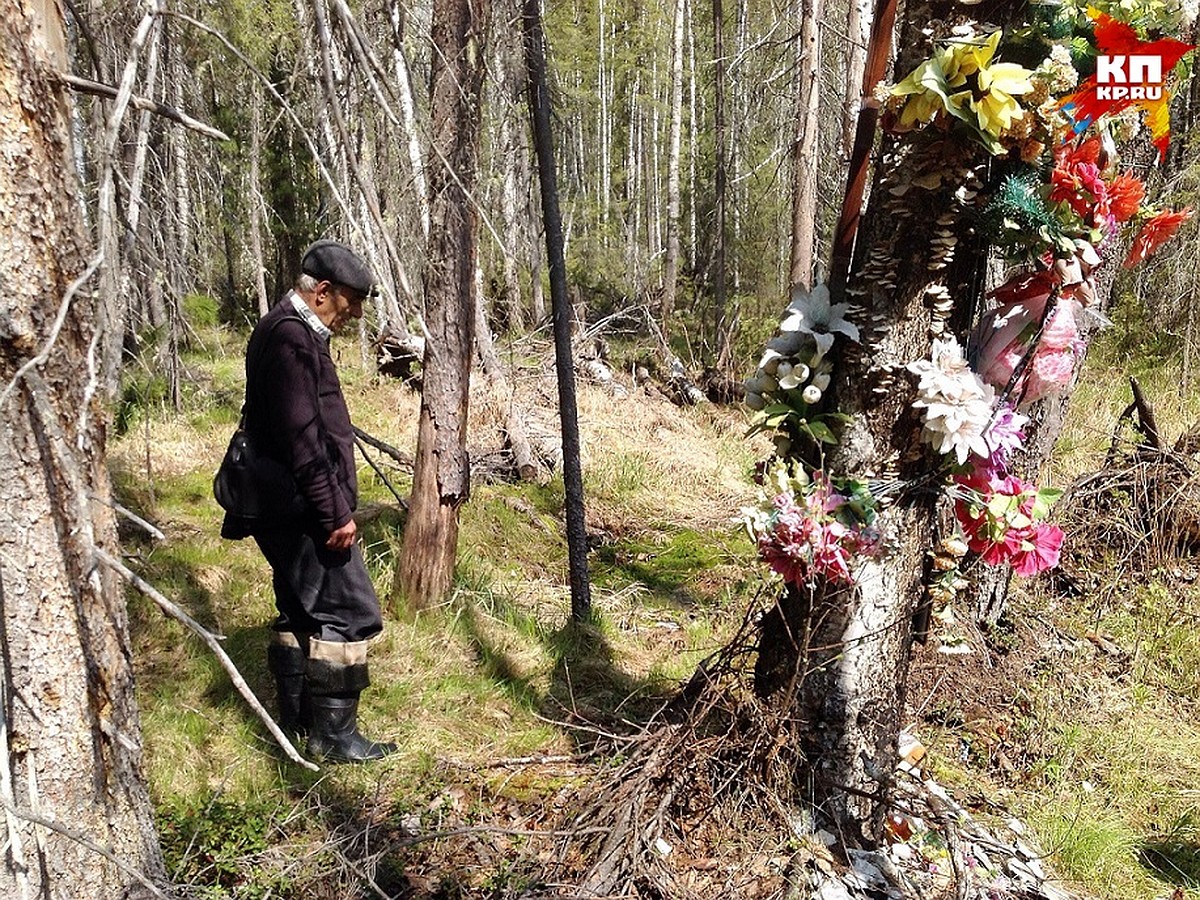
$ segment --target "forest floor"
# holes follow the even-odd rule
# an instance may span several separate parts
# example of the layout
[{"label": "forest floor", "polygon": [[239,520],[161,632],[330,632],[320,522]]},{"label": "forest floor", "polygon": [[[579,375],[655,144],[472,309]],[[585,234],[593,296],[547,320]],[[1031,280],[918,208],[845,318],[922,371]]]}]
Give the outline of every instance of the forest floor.
[{"label": "forest floor", "polygon": [[[749,475],[770,444],[745,440],[745,414],[706,404],[684,410],[628,381],[632,358],[614,360],[615,382],[579,385],[595,624],[570,628],[561,476],[534,483],[477,481],[463,511],[457,584],[444,606],[414,614],[389,599],[403,515],[379,474],[362,466],[363,546],[389,622],[371,653],[372,688],[363,696],[363,730],[401,745],[398,754],[376,765],[306,770],[286,760],[202,643],[131,591],[130,606],[148,768],[169,870],[188,896],[217,898],[516,897],[553,867],[563,844],[552,835],[572,797],[604,769],[589,751],[609,733],[637,728],[772,595],[773,586],[733,519],[756,492]],[[1111,900],[1200,897],[1200,595],[1196,563],[1178,546],[1112,540],[1098,552],[1093,528],[1086,549],[1069,545],[1068,578],[1019,584],[1008,616],[988,632],[943,612],[928,643],[917,650],[909,688],[908,732],[927,748],[924,771],[981,820],[1021,823],[1061,885],[1077,896]],[[111,459],[119,500],[165,532],[165,541],[123,527],[125,554],[142,575],[215,633],[260,698],[273,696],[264,657],[272,604],[269,573],[251,542],[222,542],[210,482],[241,405],[242,334],[204,329],[186,355],[182,409],[170,409],[161,372],[149,364],[129,379],[118,412]],[[729,821],[721,843],[673,847],[672,865],[689,870],[698,896],[717,883],[731,897],[782,896],[781,868],[796,850],[795,834],[750,832]],[[514,391],[474,390],[470,441],[480,474],[504,469],[499,429],[510,403],[523,412],[534,438],[554,431],[547,345],[529,340],[502,348]],[[1046,478],[1061,487],[1103,466],[1115,423],[1129,396],[1115,350],[1095,353]],[[353,338],[334,342],[352,415],[359,427],[405,451],[413,449],[419,397],[397,381],[373,377]],[[1168,443],[1200,418],[1200,402],[1179,400],[1179,372],[1165,363],[1139,372]],[[409,475],[374,453],[380,468],[404,496]],[[1071,513],[1090,522],[1086,504]]]}]

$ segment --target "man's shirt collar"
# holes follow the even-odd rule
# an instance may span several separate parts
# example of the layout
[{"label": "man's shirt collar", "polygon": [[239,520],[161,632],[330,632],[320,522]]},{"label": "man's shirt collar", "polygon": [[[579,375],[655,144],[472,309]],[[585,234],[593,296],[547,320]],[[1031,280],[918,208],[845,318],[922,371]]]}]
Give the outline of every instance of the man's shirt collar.
[{"label": "man's shirt collar", "polygon": [[320,336],[328,341],[333,332],[324,324],[303,299],[294,291],[289,291],[289,299],[295,309],[310,327]]}]

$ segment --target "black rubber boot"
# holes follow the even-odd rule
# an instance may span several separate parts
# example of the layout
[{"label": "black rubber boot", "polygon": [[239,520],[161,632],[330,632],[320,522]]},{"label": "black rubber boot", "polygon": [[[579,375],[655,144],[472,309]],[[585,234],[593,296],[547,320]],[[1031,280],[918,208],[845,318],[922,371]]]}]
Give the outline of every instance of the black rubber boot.
[{"label": "black rubber boot", "polygon": [[365,762],[379,759],[396,751],[397,745],[390,742],[379,742],[368,739],[359,732],[357,726],[358,694],[347,696],[323,696],[315,695],[311,698],[313,718],[307,746],[309,755],[321,761],[332,762]]},{"label": "black rubber boot", "polygon": [[301,648],[272,642],[268,647],[267,657],[269,671],[275,676],[279,714],[278,723],[284,732],[305,734],[310,729],[311,713],[306,679],[307,657]]},{"label": "black rubber boot", "polygon": [[[312,714],[307,746],[309,755],[319,760],[334,762],[361,762],[379,759],[397,750],[396,744],[369,740],[357,730],[357,712],[360,693],[369,685],[368,668],[365,661],[366,643],[340,645],[314,640],[310,644],[310,656],[307,661],[307,678]],[[343,661],[348,658],[362,661],[350,663]]]}]

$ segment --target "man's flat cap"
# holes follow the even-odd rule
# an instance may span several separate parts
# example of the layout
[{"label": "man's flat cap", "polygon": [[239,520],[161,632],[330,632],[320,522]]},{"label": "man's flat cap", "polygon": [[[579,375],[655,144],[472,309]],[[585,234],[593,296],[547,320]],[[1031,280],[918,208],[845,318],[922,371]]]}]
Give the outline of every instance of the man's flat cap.
[{"label": "man's flat cap", "polygon": [[364,294],[369,294],[374,286],[375,280],[367,263],[347,246],[337,241],[325,239],[317,241],[306,250],[301,263],[301,271],[321,281],[328,281],[344,285]]}]

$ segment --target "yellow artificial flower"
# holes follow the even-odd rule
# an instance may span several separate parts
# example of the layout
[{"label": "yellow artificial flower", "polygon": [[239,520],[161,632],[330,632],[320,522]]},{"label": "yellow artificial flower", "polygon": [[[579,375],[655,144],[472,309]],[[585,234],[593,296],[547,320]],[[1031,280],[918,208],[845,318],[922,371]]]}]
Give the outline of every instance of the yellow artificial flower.
[{"label": "yellow artificial flower", "polygon": [[981,44],[971,43],[958,43],[950,44],[938,51],[938,55],[944,55],[942,66],[949,87],[956,88],[966,84],[967,78],[985,68],[990,62],[997,48],[1001,33],[997,30]]},{"label": "yellow artificial flower", "polygon": [[910,128],[918,124],[926,124],[932,121],[937,114],[943,107],[943,101],[939,92],[934,89],[945,79],[936,56],[924,61],[905,78],[892,89],[892,95],[909,97],[901,113],[899,122],[902,128]]},{"label": "yellow artificial flower", "polygon": [[1024,110],[1015,97],[1030,92],[1033,88],[1031,80],[1032,72],[1014,63],[999,63],[979,69],[978,76],[979,97],[972,103],[981,131],[996,137],[1011,127],[1013,122],[1024,116]]}]

